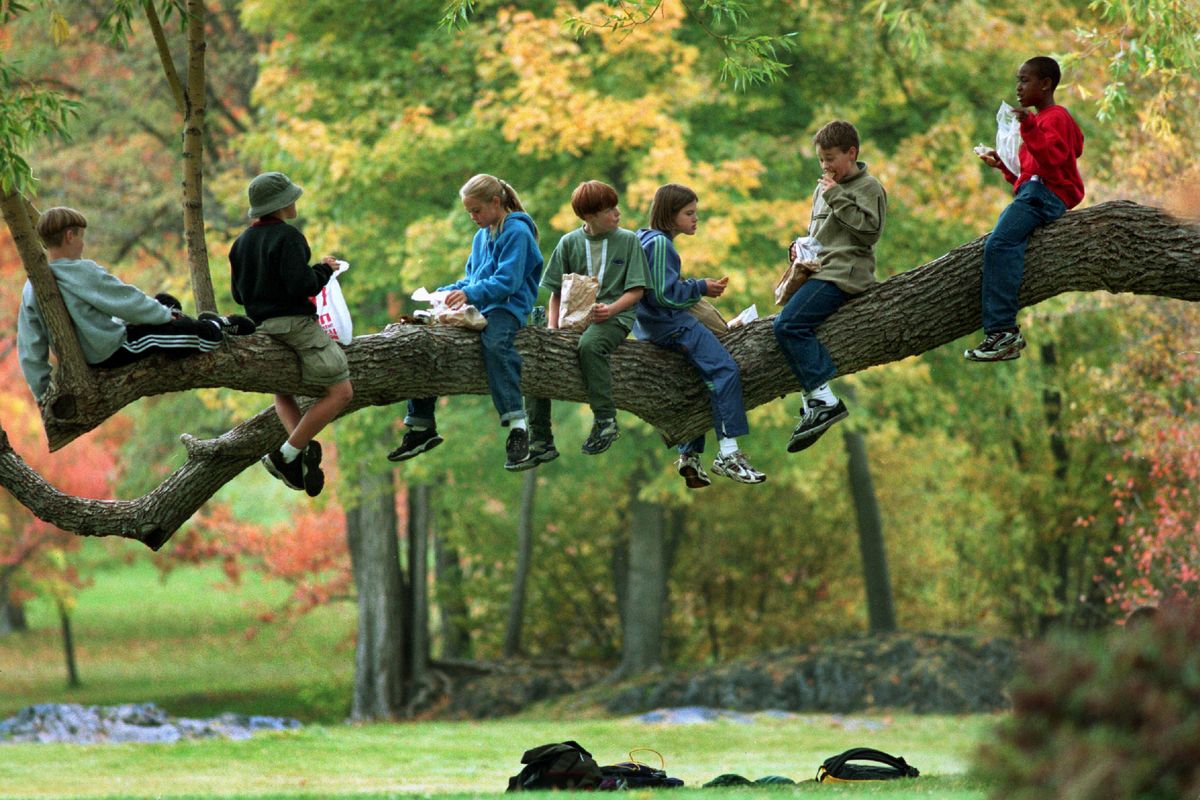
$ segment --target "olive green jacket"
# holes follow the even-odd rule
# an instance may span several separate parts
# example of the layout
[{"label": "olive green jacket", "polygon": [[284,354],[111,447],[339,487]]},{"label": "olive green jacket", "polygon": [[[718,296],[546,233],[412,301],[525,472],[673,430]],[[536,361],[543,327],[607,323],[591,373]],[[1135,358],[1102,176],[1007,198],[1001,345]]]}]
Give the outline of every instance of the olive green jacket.
[{"label": "olive green jacket", "polygon": [[823,246],[820,253],[821,269],[814,277],[834,284],[849,294],[858,295],[876,282],[874,246],[882,234],[886,215],[887,195],[880,182],[868,173],[866,163],[860,161],[858,174],[822,192],[819,187],[814,194],[809,233]]}]

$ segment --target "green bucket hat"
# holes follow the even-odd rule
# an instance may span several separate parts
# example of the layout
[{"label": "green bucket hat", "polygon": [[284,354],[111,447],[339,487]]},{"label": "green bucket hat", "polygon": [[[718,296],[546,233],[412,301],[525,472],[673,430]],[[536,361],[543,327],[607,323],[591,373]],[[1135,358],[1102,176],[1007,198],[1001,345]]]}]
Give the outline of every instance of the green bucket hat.
[{"label": "green bucket hat", "polygon": [[258,175],[249,183],[248,194],[251,207],[247,215],[252,218],[258,218],[291,205],[304,191],[281,172],[268,172]]}]

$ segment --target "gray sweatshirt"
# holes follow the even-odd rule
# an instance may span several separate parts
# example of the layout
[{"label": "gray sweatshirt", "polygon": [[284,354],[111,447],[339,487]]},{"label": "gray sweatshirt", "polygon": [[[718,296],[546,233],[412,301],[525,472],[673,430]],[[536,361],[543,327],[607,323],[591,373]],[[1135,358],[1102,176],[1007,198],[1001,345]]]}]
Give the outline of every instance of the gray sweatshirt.
[{"label": "gray sweatshirt", "polygon": [[[172,318],[171,310],[137,288],[123,282],[94,261],[87,259],[56,259],[49,264],[74,326],[86,361],[90,364],[98,364],[113,355],[126,339],[126,324],[164,324]],[[19,313],[17,342],[20,366],[33,393],[40,401],[50,384],[49,333],[37,304],[32,285],[27,281],[23,289]]]}]

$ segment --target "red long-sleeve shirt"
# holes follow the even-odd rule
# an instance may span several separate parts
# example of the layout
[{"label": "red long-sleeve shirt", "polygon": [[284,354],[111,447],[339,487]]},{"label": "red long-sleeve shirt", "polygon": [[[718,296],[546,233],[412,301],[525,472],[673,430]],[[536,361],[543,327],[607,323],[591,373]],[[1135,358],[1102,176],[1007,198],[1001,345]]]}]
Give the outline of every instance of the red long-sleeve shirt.
[{"label": "red long-sleeve shirt", "polygon": [[1084,137],[1078,125],[1064,106],[1053,105],[1035,114],[1028,115],[1021,123],[1022,144],[1019,150],[1021,173],[1018,177],[1001,164],[1005,178],[1013,184],[1014,192],[1035,175],[1062,200],[1068,209],[1077,205],[1084,197],[1084,185],[1076,161],[1082,155]]}]

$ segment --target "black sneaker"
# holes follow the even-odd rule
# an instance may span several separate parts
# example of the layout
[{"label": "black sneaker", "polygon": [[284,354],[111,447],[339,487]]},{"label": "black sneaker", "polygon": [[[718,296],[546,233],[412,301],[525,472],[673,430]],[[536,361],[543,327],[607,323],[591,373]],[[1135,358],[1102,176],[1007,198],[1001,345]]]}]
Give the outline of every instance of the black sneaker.
[{"label": "black sneaker", "polygon": [[615,419],[608,420],[596,420],[593,425],[589,436],[581,448],[582,454],[593,455],[604,453],[620,435],[618,427]]},{"label": "black sneaker", "polygon": [[689,453],[681,456],[675,463],[678,473],[684,478],[686,486],[690,489],[704,488],[711,485],[711,480],[701,464],[699,454]]},{"label": "black sneaker", "polygon": [[798,425],[794,429],[787,448],[788,453],[799,452],[813,445],[827,429],[836,423],[848,417],[848,410],[844,402],[840,399],[832,406],[810,399]]},{"label": "black sneaker", "polygon": [[533,461],[530,452],[528,430],[521,428],[512,428],[509,433],[506,444],[506,461],[503,468],[510,471],[523,471],[537,466],[537,462]]},{"label": "black sneaker", "polygon": [[304,491],[311,497],[317,497],[321,492],[325,484],[325,476],[320,466],[322,455],[322,446],[317,440],[311,440],[302,453],[300,457],[303,461],[304,469]]},{"label": "black sneaker", "polygon": [[435,428],[420,430],[410,429],[405,432],[401,445],[389,453],[387,457],[389,461],[398,462],[408,460],[441,444],[444,440],[437,432]]},{"label": "black sneaker", "polygon": [[303,457],[299,456],[291,462],[286,462],[280,450],[274,450],[262,457],[261,461],[269,473],[290,488],[299,491],[304,491],[304,474]]},{"label": "black sneaker", "polygon": [[253,320],[248,317],[240,315],[234,315],[222,316],[212,312],[205,311],[200,313],[197,318],[203,321],[212,321],[217,323],[223,333],[238,336],[253,334],[257,328]]},{"label": "black sneaker", "polygon": [[539,439],[535,438],[530,441],[529,446],[529,451],[530,459],[537,464],[547,463],[558,458],[560,454],[556,448],[553,439]]},{"label": "black sneaker", "polygon": [[964,351],[964,358],[972,361],[983,362],[990,362],[1020,359],[1021,352],[1026,346],[1026,342],[1018,329],[996,332],[986,335],[983,341],[978,347]]},{"label": "black sneaker", "polygon": [[179,299],[167,292],[161,292],[154,295],[154,299],[169,309],[173,311],[182,313],[182,304]]}]

